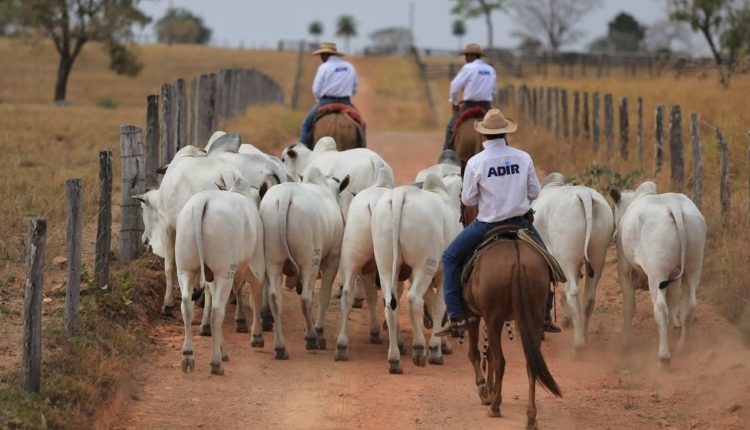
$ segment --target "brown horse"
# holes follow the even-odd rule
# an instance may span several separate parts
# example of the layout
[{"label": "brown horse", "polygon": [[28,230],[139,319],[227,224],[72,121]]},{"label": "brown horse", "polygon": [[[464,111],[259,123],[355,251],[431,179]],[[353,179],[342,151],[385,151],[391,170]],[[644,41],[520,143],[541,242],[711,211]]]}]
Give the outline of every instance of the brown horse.
[{"label": "brown horse", "polygon": [[355,120],[345,113],[330,113],[323,116],[316,121],[313,130],[313,143],[318,141],[322,137],[329,136],[333,137],[339,151],[361,147],[366,147],[365,135],[364,131]]},{"label": "brown horse", "polygon": [[[540,346],[543,330],[544,306],[550,281],[550,273],[546,261],[531,245],[519,240],[503,240],[496,243],[482,253],[478,258],[472,274],[464,289],[464,297],[468,310],[476,317],[469,320],[469,358],[474,368],[476,383],[482,404],[490,404],[489,416],[500,417],[502,382],[505,369],[505,361],[501,345],[501,331],[506,321],[515,320],[523,346],[529,383],[529,402],[527,408],[527,427],[531,429],[537,428],[536,416],[535,385],[537,381],[554,395],[561,396],[560,389],[550,373],[541,352]],[[479,347],[479,335],[480,319],[485,323],[489,344],[486,359],[487,376],[483,375]]]},{"label": "brown horse", "polygon": [[[457,154],[461,162],[462,166],[466,164],[471,157],[481,151],[483,138],[474,128],[474,120],[468,119],[461,123],[455,132],[451,142],[451,147]],[[475,119],[481,119],[482,115],[477,115]]]}]

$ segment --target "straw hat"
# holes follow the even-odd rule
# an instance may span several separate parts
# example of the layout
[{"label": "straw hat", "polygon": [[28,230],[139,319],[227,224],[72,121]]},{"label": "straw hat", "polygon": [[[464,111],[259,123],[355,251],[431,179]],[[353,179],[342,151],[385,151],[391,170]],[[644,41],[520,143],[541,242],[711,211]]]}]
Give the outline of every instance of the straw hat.
[{"label": "straw hat", "polygon": [[470,43],[472,44],[467,44],[463,51],[460,52],[459,55],[473,55],[484,56],[485,54],[479,45],[475,43]]},{"label": "straw hat", "polygon": [[337,51],[336,44],[329,42],[324,42],[320,44],[320,48],[312,53],[312,55],[316,55],[327,54],[333,55],[344,56],[344,54]]},{"label": "straw hat", "polygon": [[493,108],[488,111],[481,122],[475,120],[474,128],[476,131],[483,135],[510,134],[516,131],[518,127],[517,123],[511,119],[506,117],[499,109]]}]

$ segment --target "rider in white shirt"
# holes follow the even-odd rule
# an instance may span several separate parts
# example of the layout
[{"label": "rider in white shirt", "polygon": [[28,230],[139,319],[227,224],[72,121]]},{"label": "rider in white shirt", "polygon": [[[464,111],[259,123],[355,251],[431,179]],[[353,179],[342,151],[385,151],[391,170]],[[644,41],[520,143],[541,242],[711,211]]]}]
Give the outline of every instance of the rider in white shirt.
[{"label": "rider in white shirt", "polygon": [[[541,189],[530,155],[522,150],[508,146],[505,136],[517,131],[517,124],[512,119],[506,118],[499,109],[490,109],[481,122],[476,122],[474,128],[485,137],[484,150],[470,158],[465,168],[461,198],[463,203],[468,206],[478,206],[479,212],[477,218],[458,235],[445,251],[442,258],[444,274],[444,295],[451,326],[442,330],[437,334],[460,333],[466,326],[465,313],[460,276],[460,266],[482,241],[487,232],[498,225],[514,225],[527,229],[543,244],[541,237],[534,227],[531,220],[531,202],[537,198]],[[561,331],[552,321],[550,312],[554,298],[551,290],[547,302],[545,317],[545,330],[551,332]]]},{"label": "rider in white shirt", "polygon": [[[489,110],[495,93],[497,78],[494,68],[482,60],[484,54],[479,45],[470,43],[461,53],[465,58],[466,63],[452,81],[450,88],[450,101],[453,106],[454,113],[446,128],[444,145],[443,149],[449,149],[450,140],[453,133],[454,124],[463,112],[474,107],[479,107]],[[463,89],[463,104],[459,106],[458,93]]]},{"label": "rider in white shirt", "polygon": [[358,81],[356,71],[352,64],[341,58],[344,54],[337,51],[335,43],[322,43],[321,48],[313,53],[313,55],[320,55],[322,63],[318,68],[313,84],[312,90],[317,102],[309,112],[303,121],[300,132],[300,142],[312,147],[315,142],[311,142],[314,122],[319,108],[325,104],[342,103],[354,107],[350,98],[357,93]]}]

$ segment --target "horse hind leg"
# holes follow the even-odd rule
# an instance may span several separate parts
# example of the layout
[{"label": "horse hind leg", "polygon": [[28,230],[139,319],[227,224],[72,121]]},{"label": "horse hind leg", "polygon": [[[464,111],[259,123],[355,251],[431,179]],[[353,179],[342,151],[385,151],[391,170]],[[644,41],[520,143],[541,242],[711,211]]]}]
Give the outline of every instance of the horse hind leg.
[{"label": "horse hind leg", "polygon": [[501,331],[503,326],[504,318],[498,320],[494,320],[489,323],[487,327],[488,332],[490,355],[491,361],[489,364],[494,368],[494,381],[491,381],[492,387],[494,388],[493,399],[491,400],[489,414],[490,417],[501,417],[502,389],[502,384],[505,367],[505,359],[502,352],[501,337]]},{"label": "horse hind leg", "polygon": [[468,323],[468,329],[469,341],[468,356],[474,370],[477,389],[481,404],[486,405],[490,405],[490,394],[491,388],[482,373],[481,364],[481,352],[479,348],[479,320],[478,318]]}]

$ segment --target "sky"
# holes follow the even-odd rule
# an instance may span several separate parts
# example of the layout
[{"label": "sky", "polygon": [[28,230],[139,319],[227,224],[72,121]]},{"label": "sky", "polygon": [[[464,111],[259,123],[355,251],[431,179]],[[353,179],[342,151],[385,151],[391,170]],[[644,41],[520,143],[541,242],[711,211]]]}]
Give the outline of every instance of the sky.
[{"label": "sky", "polygon": [[[336,18],[343,14],[353,15],[358,24],[358,36],[351,41],[352,50],[359,51],[369,43],[368,35],[374,31],[391,26],[408,26],[410,3],[414,3],[414,32],[417,46],[424,47],[452,49],[458,47],[458,41],[451,35],[451,22],[457,18],[449,12],[454,1],[447,0],[143,0],[140,8],[157,20],[169,6],[184,7],[201,16],[213,32],[212,45],[252,48],[275,48],[280,40],[299,40],[308,38],[307,29],[310,21],[319,20],[325,25],[322,40],[335,42],[343,46],[343,40],[333,35]],[[640,23],[649,24],[666,18],[666,0],[603,0],[602,6],[583,17],[578,27],[585,32],[580,42],[564,47],[565,50],[584,50],[590,41],[606,33],[608,21],[620,11],[631,13]],[[495,47],[516,47],[519,41],[511,35],[516,28],[510,17],[500,12],[493,12]],[[463,43],[476,42],[485,45],[487,40],[486,27],[482,19],[467,20],[467,35],[463,38]],[[153,39],[153,27],[144,29],[144,34]]]}]

